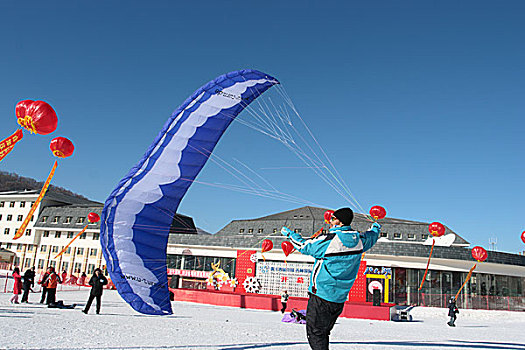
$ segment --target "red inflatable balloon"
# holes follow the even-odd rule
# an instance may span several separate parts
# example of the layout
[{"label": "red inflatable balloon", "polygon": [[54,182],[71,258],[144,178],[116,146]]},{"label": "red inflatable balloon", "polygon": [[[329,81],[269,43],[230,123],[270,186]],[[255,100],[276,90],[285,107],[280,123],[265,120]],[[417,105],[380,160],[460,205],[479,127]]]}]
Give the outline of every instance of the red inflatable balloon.
[{"label": "red inflatable balloon", "polygon": [[386,218],[386,211],[383,207],[379,206],[373,206],[370,210],[370,214],[375,220],[379,220],[384,218],[385,216]]},{"label": "red inflatable balloon", "polygon": [[521,236],[521,238],[524,244],[525,242],[525,231],[524,231]]},{"label": "red inflatable balloon", "polygon": [[288,241],[284,241],[281,243],[281,247],[286,257],[295,250],[295,249],[292,244]]},{"label": "red inflatable balloon", "polygon": [[477,246],[472,249],[472,257],[479,262],[482,262],[486,260],[488,256],[487,251],[483,248],[479,246]]},{"label": "red inflatable balloon", "polygon": [[72,142],[68,139],[63,137],[57,137],[52,140],[50,144],[50,148],[53,153],[53,155],[60,158],[64,158],[68,157],[72,155],[74,151],[74,146]]},{"label": "red inflatable balloon", "polygon": [[326,224],[329,224],[332,216],[334,212],[333,210],[327,210],[324,214],[324,219]]},{"label": "red inflatable balloon", "polygon": [[441,223],[437,222],[434,222],[429,225],[429,231],[431,235],[435,237],[439,237],[443,236],[445,232],[445,228]]},{"label": "red inflatable balloon", "polygon": [[262,253],[269,251],[273,249],[273,242],[271,240],[267,239],[265,239],[262,243]]},{"label": "red inflatable balloon", "polygon": [[18,103],[15,108],[15,112],[17,117],[17,123],[32,133],[36,133],[42,135],[46,135],[56,130],[58,122],[58,119],[54,110],[48,103],[41,101],[23,100]]},{"label": "red inflatable balloon", "polygon": [[88,221],[91,223],[95,223],[99,221],[100,219],[99,215],[97,213],[91,212],[88,215]]}]

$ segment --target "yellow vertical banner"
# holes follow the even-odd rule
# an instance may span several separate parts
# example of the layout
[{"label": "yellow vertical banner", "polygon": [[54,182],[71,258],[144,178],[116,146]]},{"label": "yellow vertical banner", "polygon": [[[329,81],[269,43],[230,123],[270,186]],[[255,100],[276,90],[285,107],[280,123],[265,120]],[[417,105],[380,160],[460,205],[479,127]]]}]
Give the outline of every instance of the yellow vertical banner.
[{"label": "yellow vertical banner", "polygon": [[62,255],[73,242],[81,235],[85,232],[89,224],[88,224],[70,241],[53,259],[55,259]]},{"label": "yellow vertical banner", "polygon": [[23,135],[22,129],[18,129],[15,133],[5,139],[1,141],[0,142],[0,161],[10,152],[12,151],[15,145],[18,141],[22,139]]},{"label": "yellow vertical banner", "polygon": [[58,164],[56,160],[54,165],[38,197],[32,206],[29,212],[23,222],[21,227],[17,231],[12,240],[15,240],[21,237],[24,233],[36,209],[41,201],[45,195],[50,184],[51,180],[53,177]]}]

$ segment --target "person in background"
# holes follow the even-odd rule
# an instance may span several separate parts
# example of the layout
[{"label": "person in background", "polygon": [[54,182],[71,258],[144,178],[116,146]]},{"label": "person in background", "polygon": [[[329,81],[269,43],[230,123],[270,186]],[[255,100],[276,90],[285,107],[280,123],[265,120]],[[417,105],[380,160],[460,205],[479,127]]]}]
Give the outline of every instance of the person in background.
[{"label": "person in background", "polygon": [[54,304],[56,300],[56,290],[59,283],[62,283],[60,278],[56,272],[55,271],[54,267],[49,267],[49,274],[47,277],[46,283],[47,289],[47,297],[46,304]]},{"label": "person in background", "polygon": [[13,276],[14,281],[13,290],[13,296],[8,300],[12,303],[19,304],[18,297],[20,293],[21,295],[22,285],[22,278],[20,274],[20,271],[18,267],[15,267],[12,274]]},{"label": "person in background", "polygon": [[81,275],[77,282],[80,285],[85,285],[85,283],[87,276],[84,271]]},{"label": "person in background", "polygon": [[353,211],[349,208],[341,208],[334,212],[330,220],[330,228],[328,232],[322,233],[318,237],[306,239],[286,227],[282,228],[281,233],[289,238],[294,247],[300,252],[314,257],[315,261],[310,278],[309,295],[306,317],[306,328],[308,341],[311,348],[315,350],[327,350],[329,346],[329,335],[337,319],[342,312],[350,290],[356,278],[360,264],[362,253],[370,249],[378,240],[381,226],[377,223],[373,223],[369,231],[362,233],[356,231],[350,226],[353,219]]},{"label": "person in background", "polygon": [[446,323],[451,327],[455,327],[455,321],[457,317],[456,314],[460,312],[459,311],[456,305],[456,301],[455,297],[453,297],[449,300],[449,304],[448,307],[449,311],[448,315],[450,318],[449,322]]},{"label": "person in background", "polygon": [[286,311],[287,303],[289,296],[287,292],[287,290],[283,290],[283,292],[281,294],[281,305],[282,303],[281,313],[284,313]]},{"label": "person in background", "polygon": [[33,267],[25,271],[23,278],[23,293],[21,302],[24,303],[28,303],[28,299],[29,293],[34,285],[35,271],[35,267]]},{"label": "person in background", "polygon": [[67,279],[67,271],[65,270],[64,269],[61,275],[61,279],[64,284]]},{"label": "person in background", "polygon": [[89,279],[89,284],[91,287],[90,295],[88,299],[87,303],[85,307],[82,311],[83,313],[87,314],[94,299],[96,298],[96,313],[99,314],[101,306],[101,298],[103,290],[103,286],[108,284],[108,280],[103,274],[100,268],[96,268],[94,272],[90,280]]},{"label": "person in background", "polygon": [[42,289],[40,304],[42,304],[45,302],[47,295],[47,280],[50,272],[50,268],[48,267],[46,270],[46,271],[39,281],[38,284],[40,284]]}]

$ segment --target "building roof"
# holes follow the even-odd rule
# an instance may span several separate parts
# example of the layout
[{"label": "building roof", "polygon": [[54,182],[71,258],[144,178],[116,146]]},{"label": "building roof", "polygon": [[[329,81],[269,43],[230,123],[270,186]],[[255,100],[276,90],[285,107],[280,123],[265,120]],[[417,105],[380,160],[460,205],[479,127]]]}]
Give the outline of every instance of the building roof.
[{"label": "building roof", "polygon": [[[93,205],[103,205],[101,203],[94,201],[78,196],[53,191],[51,187],[46,193],[42,201],[49,202],[57,202],[65,204],[70,204]],[[16,190],[14,191],[6,191],[0,192],[0,196],[14,196],[12,197],[21,196],[33,196],[37,197],[41,190]]]}]

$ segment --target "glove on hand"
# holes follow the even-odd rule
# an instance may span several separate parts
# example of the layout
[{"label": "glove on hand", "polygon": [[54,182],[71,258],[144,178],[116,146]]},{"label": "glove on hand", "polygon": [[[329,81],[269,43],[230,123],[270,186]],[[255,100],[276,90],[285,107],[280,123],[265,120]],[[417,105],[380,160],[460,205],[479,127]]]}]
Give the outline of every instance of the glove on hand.
[{"label": "glove on hand", "polygon": [[289,236],[292,232],[291,230],[284,226],[283,226],[281,230],[281,234],[287,237],[289,237]]},{"label": "glove on hand", "polygon": [[379,223],[375,222],[374,222],[370,228],[370,231],[373,231],[379,234],[380,233],[381,225]]}]

